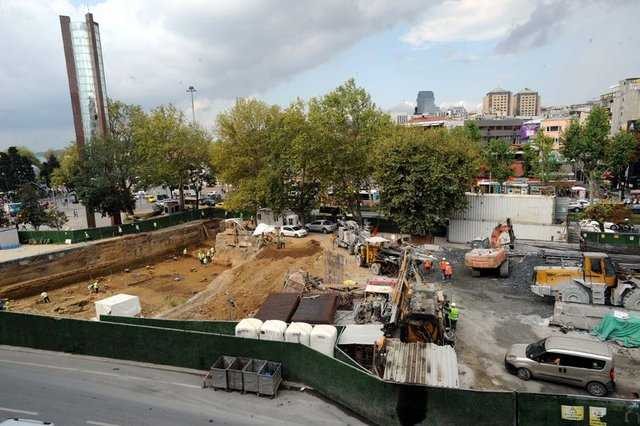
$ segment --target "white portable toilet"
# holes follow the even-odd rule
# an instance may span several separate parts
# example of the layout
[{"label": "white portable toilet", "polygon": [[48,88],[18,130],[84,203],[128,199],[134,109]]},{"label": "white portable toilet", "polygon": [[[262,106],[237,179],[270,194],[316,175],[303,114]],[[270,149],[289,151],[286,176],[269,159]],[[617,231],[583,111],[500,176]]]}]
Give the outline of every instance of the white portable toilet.
[{"label": "white portable toilet", "polygon": [[306,346],[310,346],[310,336],[313,329],[313,326],[307,323],[301,322],[294,322],[290,324],[285,333],[285,342],[299,343]]},{"label": "white portable toilet", "polygon": [[283,321],[277,320],[266,320],[262,325],[260,332],[260,340],[285,341],[285,332],[287,328],[287,324]]},{"label": "white portable toilet", "polygon": [[316,325],[313,329],[310,336],[310,344],[311,348],[324,354],[331,357],[334,357],[334,349],[337,338],[337,329],[333,325]]},{"label": "white portable toilet", "polygon": [[260,333],[261,328],[263,323],[261,320],[254,318],[245,318],[238,323],[235,328],[235,336],[239,337],[259,339]]}]

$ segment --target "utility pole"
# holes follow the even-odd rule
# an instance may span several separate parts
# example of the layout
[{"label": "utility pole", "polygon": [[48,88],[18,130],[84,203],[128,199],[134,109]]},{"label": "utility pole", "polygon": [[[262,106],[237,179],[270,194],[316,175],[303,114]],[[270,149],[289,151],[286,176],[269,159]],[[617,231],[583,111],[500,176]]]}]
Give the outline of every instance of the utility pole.
[{"label": "utility pole", "polygon": [[195,86],[189,86],[186,92],[191,94],[192,112],[192,123],[195,124],[195,117],[194,98],[194,94],[197,90],[193,87]]}]

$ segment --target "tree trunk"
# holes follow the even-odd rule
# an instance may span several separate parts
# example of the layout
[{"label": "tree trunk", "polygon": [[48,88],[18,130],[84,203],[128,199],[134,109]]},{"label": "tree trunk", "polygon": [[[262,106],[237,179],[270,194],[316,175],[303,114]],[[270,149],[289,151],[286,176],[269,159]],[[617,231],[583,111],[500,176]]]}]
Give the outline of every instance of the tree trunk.
[{"label": "tree trunk", "polygon": [[183,180],[184,179],[180,178],[179,183],[179,206],[181,211],[185,210],[184,209],[184,189]]},{"label": "tree trunk", "polygon": [[118,210],[111,213],[111,225],[114,226],[118,226],[122,224],[121,215],[121,211]]},{"label": "tree trunk", "polygon": [[588,175],[589,183],[589,199],[592,200],[597,197],[598,193],[596,178],[597,171],[593,171]]}]

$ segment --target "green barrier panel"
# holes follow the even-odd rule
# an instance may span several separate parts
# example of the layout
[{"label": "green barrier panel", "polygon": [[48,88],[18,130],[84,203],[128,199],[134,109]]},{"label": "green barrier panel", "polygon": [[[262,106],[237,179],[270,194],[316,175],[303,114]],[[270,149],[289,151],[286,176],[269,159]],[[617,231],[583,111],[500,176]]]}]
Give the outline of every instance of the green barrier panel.
[{"label": "green barrier panel", "polygon": [[553,425],[569,425],[576,426],[607,425],[611,426],[618,425],[640,425],[640,403],[626,400],[563,395],[538,394],[526,393],[517,393],[517,402],[518,424],[524,426]]},{"label": "green barrier panel", "polygon": [[194,331],[235,336],[235,327],[238,321],[195,321],[173,320],[116,316],[106,315],[101,315],[99,320],[110,322],[128,324],[140,325],[181,330],[186,331]]},{"label": "green barrier panel", "polygon": [[515,394],[510,392],[484,392],[405,385],[385,382],[338,360],[328,357],[305,346],[291,343],[264,341],[214,334],[118,323],[89,321],[2,312],[0,316],[0,344],[10,345],[161,364],[205,370],[221,355],[243,356],[283,362],[285,378],[307,384],[323,395],[378,424],[415,424],[450,425],[454,424],[493,425],[512,425],[515,418]]},{"label": "green barrier panel", "polygon": [[31,242],[38,243],[43,243],[64,244],[68,240],[74,243],[97,240],[125,235],[151,231],[178,225],[184,223],[197,220],[210,219],[220,219],[225,218],[228,213],[224,210],[219,208],[204,208],[206,209],[190,210],[166,216],[160,216],[128,224],[87,229],[64,231],[18,231],[20,243],[27,244]]}]

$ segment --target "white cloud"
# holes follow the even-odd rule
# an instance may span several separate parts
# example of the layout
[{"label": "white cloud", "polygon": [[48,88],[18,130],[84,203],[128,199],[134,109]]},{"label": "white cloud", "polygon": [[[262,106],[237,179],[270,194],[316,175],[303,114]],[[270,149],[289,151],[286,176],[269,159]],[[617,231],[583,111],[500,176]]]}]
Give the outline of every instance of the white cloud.
[{"label": "white cloud", "polygon": [[525,22],[535,8],[535,2],[528,0],[446,0],[443,4],[429,9],[420,23],[412,28],[403,36],[402,40],[414,47],[430,43],[460,41],[481,41],[493,39],[504,36],[514,27]]},{"label": "white cloud", "polygon": [[[191,84],[197,87],[197,115],[200,122],[211,124],[216,113],[238,97],[258,94],[271,89],[295,75],[325,62],[369,35],[386,30],[399,23],[412,22],[422,7],[421,0],[410,0],[398,4],[381,0],[335,0],[294,2],[282,0],[206,1],[105,0],[90,8],[100,26],[108,93],[112,97],[148,107],[172,101],[190,114],[190,102],[184,90]],[[53,140],[27,140],[32,132],[23,132],[24,142],[44,147],[64,143],[73,136],[71,112],[59,24],[57,14],[69,14],[73,20],[82,20],[86,8],[74,5],[68,0],[0,0],[0,92],[3,105],[0,109],[0,147],[16,143],[14,137],[26,128],[51,129],[67,126],[70,131],[64,142]]]}]

